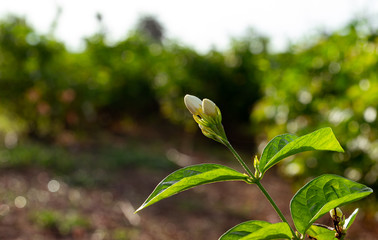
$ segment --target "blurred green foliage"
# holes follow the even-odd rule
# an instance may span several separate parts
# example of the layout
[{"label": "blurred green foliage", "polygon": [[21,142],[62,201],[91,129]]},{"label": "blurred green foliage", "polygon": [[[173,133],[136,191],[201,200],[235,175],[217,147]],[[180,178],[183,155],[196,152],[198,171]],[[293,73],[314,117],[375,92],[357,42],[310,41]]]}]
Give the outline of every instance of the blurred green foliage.
[{"label": "blurred green foliage", "polygon": [[313,43],[309,44],[302,43],[291,47],[287,52],[272,56],[271,61],[272,69],[265,76],[262,87],[265,92],[264,96],[255,107],[251,117],[253,124],[259,127],[255,134],[263,134],[260,139],[271,139],[274,135],[286,132],[303,134],[321,127],[330,126],[346,151],[342,154],[325,152],[302,155],[287,161],[282,170],[289,175],[316,175],[328,172],[344,175],[354,180],[364,182],[377,188],[378,166],[378,123],[377,119],[378,101],[378,32],[370,28],[367,22],[357,21],[352,23],[343,30],[329,34],[318,35]]},{"label": "blurred green foliage", "polygon": [[[377,31],[371,27],[367,21],[355,21],[339,31],[313,36],[281,53],[268,52],[269,39],[250,30],[243,38],[234,39],[226,51],[212,50],[205,54],[201,54],[170,39],[166,39],[156,23],[141,24],[124,39],[109,45],[105,33],[101,32],[86,39],[85,49],[79,53],[69,52],[62,43],[49,36],[40,35],[21,18],[12,17],[0,21],[0,133],[4,138],[4,145],[10,149],[14,145],[15,133],[38,139],[57,141],[67,139],[67,131],[78,135],[100,130],[121,131],[131,124],[168,121],[173,124],[184,126],[187,131],[195,131],[195,127],[183,106],[183,96],[188,93],[212,99],[222,110],[226,132],[252,135],[258,146],[277,135],[287,132],[301,135],[322,127],[331,126],[346,151],[345,154],[332,153],[304,154],[281,164],[281,171],[290,176],[307,176],[331,171],[365,183],[371,186],[378,187],[378,130],[377,126],[378,92],[378,40]],[[156,38],[145,32],[151,24],[158,33]]]},{"label": "blurred green foliage", "polygon": [[73,235],[75,230],[76,231],[79,229],[85,229],[83,230],[89,229],[92,227],[89,219],[85,217],[74,211],[65,213],[55,210],[49,210],[45,209],[37,212],[32,213],[30,218],[38,227],[46,229],[51,231],[58,235],[62,236]]},{"label": "blurred green foliage", "polygon": [[141,167],[158,170],[172,170],[176,166],[173,162],[168,160],[163,151],[155,149],[157,146],[139,144],[130,142],[125,146],[120,147],[110,145],[92,146],[81,149],[71,149],[58,146],[54,146],[28,141],[9,149],[0,149],[0,168],[4,169],[37,167],[43,169],[48,169],[61,176],[68,182],[75,185],[90,187],[106,186],[112,180],[118,176],[115,174],[107,174],[110,172],[118,171],[122,169],[129,169]]}]

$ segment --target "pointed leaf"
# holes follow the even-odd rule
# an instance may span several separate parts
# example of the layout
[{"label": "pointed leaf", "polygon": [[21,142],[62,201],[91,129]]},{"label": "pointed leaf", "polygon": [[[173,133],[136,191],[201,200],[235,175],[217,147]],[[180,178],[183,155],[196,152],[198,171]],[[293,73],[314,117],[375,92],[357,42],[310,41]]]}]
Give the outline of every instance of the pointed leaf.
[{"label": "pointed leaf", "polygon": [[313,238],[314,238],[317,240],[337,240],[337,238],[335,238],[335,235],[336,231],[331,230],[327,228],[315,225],[311,225],[311,226],[307,231],[306,233]]},{"label": "pointed leaf", "polygon": [[274,157],[279,151],[289,143],[293,141],[298,138],[298,137],[292,134],[282,134],[284,135],[279,135],[272,139],[266,146],[263,151],[260,161],[260,163],[262,162],[266,164],[270,159]]},{"label": "pointed leaf", "polygon": [[252,220],[254,221],[248,221],[235,226],[229,230],[218,239],[221,240],[247,240],[251,239],[256,240],[282,239],[290,239],[293,237],[292,233],[288,224],[283,222],[273,224],[268,222],[262,221],[258,221]]},{"label": "pointed leaf", "polygon": [[333,133],[331,128],[323,128],[316,131],[298,138],[294,135],[288,134],[280,135],[271,140],[267,145],[263,151],[259,167],[262,174],[263,174],[270,168],[281,160],[287,157],[301,152],[315,150],[327,150],[332,151],[343,152],[343,150]]},{"label": "pointed leaf", "polygon": [[147,199],[136,211],[139,211],[146,207],[151,205],[163,199],[193,187],[210,183],[224,181],[246,181],[247,183],[248,176],[230,168],[222,165],[214,164],[201,164],[187,167],[180,169],[172,173],[160,182],[151,194]]},{"label": "pointed leaf", "polygon": [[358,200],[367,196],[372,193],[372,189],[366,186],[339,176],[327,174],[314,179],[308,183],[297,192],[291,201],[290,207],[292,218],[299,233],[305,233],[312,223],[332,209]]},{"label": "pointed leaf", "polygon": [[345,221],[343,228],[346,230],[348,230],[350,228],[354,221],[356,217],[359,210],[358,207]]}]

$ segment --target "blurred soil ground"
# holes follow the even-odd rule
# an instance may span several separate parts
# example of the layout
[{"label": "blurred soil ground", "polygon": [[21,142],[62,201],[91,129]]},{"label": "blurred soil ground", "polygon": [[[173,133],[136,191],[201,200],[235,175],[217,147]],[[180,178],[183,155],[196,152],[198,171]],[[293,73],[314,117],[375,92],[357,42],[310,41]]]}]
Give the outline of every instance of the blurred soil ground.
[{"label": "blurred soil ground", "polygon": [[[239,223],[252,219],[273,222],[281,221],[257,187],[240,182],[229,182],[212,184],[199,187],[179,194],[148,207],[137,214],[133,214],[134,210],[139,207],[160,181],[173,170],[167,169],[158,169],[139,167],[124,167],[111,171],[106,171],[107,183],[98,185],[82,186],[70,182],[67,178],[40,167],[0,168],[0,239],[5,240],[82,239],[94,240],[111,239],[142,240],[201,240],[218,239],[225,231]],[[272,170],[262,182],[289,220],[290,219],[289,204],[295,190],[290,183]],[[378,236],[378,219],[367,211],[358,214],[355,224],[351,228],[347,239],[361,240],[374,239]],[[208,155],[203,155],[184,154],[174,149],[170,149],[168,153],[180,160],[180,164],[196,164],[206,162],[228,164]],[[331,224],[328,216],[320,221],[326,224]],[[343,209],[348,216],[354,209]],[[232,165],[235,169],[239,167]]]}]

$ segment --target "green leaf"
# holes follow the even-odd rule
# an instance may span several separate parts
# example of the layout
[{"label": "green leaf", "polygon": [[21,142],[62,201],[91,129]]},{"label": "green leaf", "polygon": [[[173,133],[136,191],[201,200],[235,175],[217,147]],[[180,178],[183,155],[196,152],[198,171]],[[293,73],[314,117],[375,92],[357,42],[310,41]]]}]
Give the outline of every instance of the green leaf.
[{"label": "green leaf", "polygon": [[318,240],[337,240],[337,238],[335,238],[335,235],[336,231],[328,229],[329,228],[319,226],[317,225],[311,225],[309,229],[308,229],[306,233],[313,238],[317,239]]},{"label": "green leaf", "polygon": [[289,143],[296,139],[298,137],[292,134],[285,134],[277,136],[270,141],[264,149],[260,160],[260,164],[262,162],[266,163],[284,147]]},{"label": "green leaf", "polygon": [[346,230],[348,230],[353,223],[359,210],[358,207],[345,221],[343,228]]},{"label": "green leaf", "polygon": [[291,134],[285,134],[277,136],[270,141],[267,145],[263,151],[260,161],[259,169],[263,175],[269,168],[270,168],[281,160],[287,157],[301,152],[315,150],[327,150],[332,151],[343,152],[343,150],[333,133],[331,128],[323,128],[316,131],[301,137],[297,137]]},{"label": "green leaf", "polygon": [[297,192],[291,201],[290,206],[291,213],[295,226],[300,233],[305,233],[312,223],[332,209],[358,200],[367,196],[373,192],[371,188],[339,176],[327,174],[314,179],[308,183]]},{"label": "green leaf", "polygon": [[215,182],[226,181],[244,181],[248,182],[248,176],[230,168],[222,165],[214,164],[201,164],[187,167],[180,169],[172,173],[160,182],[151,194],[142,205],[138,208],[136,212],[137,212],[161,200],[188,189],[192,188],[196,186]]},{"label": "green leaf", "polygon": [[251,239],[256,240],[282,239],[290,239],[293,237],[292,233],[288,224],[283,222],[273,224],[268,222],[263,221],[259,221],[251,220],[253,221],[248,221],[235,226],[222,235],[218,240],[247,240]]}]

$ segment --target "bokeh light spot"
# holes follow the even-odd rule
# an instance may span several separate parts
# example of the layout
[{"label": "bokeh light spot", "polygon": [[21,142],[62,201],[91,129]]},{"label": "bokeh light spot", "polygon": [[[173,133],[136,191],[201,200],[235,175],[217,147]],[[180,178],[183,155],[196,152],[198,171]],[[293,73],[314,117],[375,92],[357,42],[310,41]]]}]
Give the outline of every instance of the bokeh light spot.
[{"label": "bokeh light spot", "polygon": [[27,202],[26,198],[22,196],[17,196],[14,201],[15,206],[18,208],[24,208],[26,206]]},{"label": "bokeh light spot", "polygon": [[359,181],[361,179],[362,175],[360,171],[361,170],[359,170],[355,168],[347,168],[345,171],[345,175],[349,178],[355,181]]},{"label": "bokeh light spot", "polygon": [[60,183],[56,180],[51,180],[50,182],[49,180],[47,187],[50,192],[55,192],[59,191],[60,187]]},{"label": "bokeh light spot", "polygon": [[312,100],[312,94],[309,92],[305,90],[303,90],[298,93],[298,101],[303,104],[305,105],[310,103]]},{"label": "bokeh light spot", "polygon": [[287,165],[285,169],[285,173],[290,176],[294,176],[300,174],[302,170],[300,165],[297,163],[296,162],[292,162]]},{"label": "bokeh light spot", "polygon": [[8,214],[10,210],[10,208],[7,204],[4,204],[0,205],[0,216],[4,216]]},{"label": "bokeh light spot", "polygon": [[10,132],[6,133],[6,134],[4,138],[4,143],[6,148],[10,149],[16,147],[16,146],[18,142],[18,135],[14,132]]},{"label": "bokeh light spot", "polygon": [[377,111],[376,109],[372,107],[368,107],[364,112],[364,117],[365,121],[370,123],[375,121],[377,116]]},{"label": "bokeh light spot", "polygon": [[331,62],[329,65],[329,71],[331,74],[335,74],[339,72],[341,68],[340,64],[336,62]]},{"label": "bokeh light spot", "polygon": [[361,90],[366,91],[370,88],[370,81],[366,79],[363,79],[359,82],[359,86]]}]

